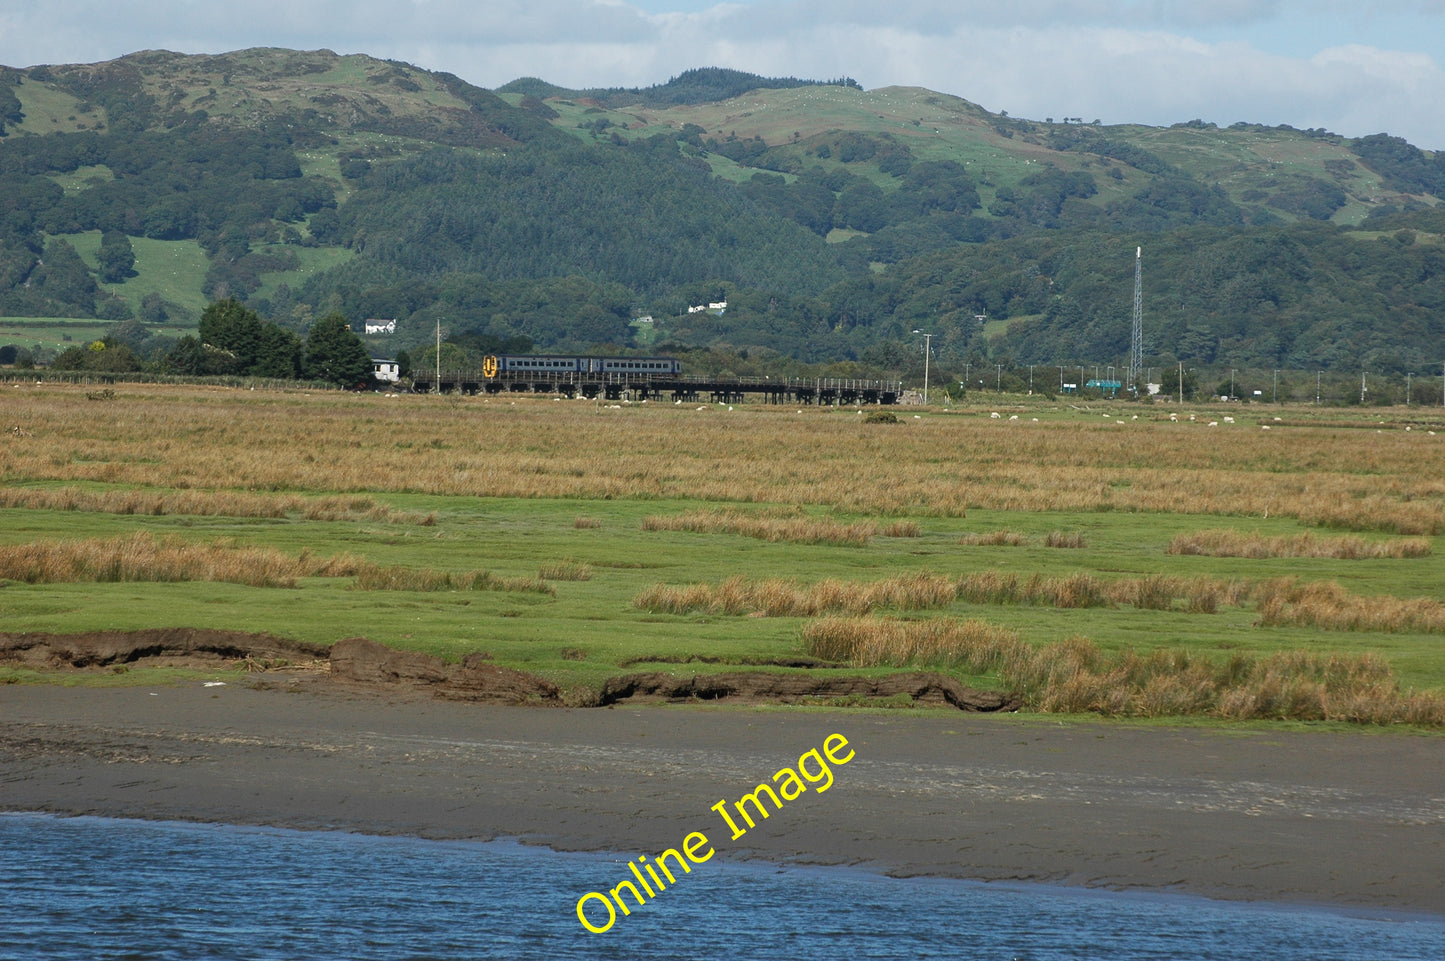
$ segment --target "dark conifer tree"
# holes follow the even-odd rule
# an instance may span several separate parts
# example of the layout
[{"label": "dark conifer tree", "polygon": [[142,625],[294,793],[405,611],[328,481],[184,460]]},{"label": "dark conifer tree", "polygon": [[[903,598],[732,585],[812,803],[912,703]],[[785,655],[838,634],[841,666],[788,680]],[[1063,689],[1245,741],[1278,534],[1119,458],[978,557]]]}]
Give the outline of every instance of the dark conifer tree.
[{"label": "dark conifer tree", "polygon": [[304,360],[304,375],[311,379],[330,382],[345,388],[356,388],[369,385],[373,380],[371,360],[368,350],[358,336],[351,331],[344,317],[334,313],[317,321],[312,327],[306,340]]}]

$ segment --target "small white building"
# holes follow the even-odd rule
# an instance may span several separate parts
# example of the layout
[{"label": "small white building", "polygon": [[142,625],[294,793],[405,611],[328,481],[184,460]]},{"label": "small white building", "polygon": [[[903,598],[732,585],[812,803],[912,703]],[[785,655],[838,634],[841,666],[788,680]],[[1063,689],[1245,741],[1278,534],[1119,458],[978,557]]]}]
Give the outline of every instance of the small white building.
[{"label": "small white building", "polygon": [[400,380],[399,364],[396,360],[372,358],[373,374],[376,380],[393,383]]},{"label": "small white building", "polygon": [[365,323],[365,332],[367,335],[394,334],[396,326],[396,320],[385,321],[378,319],[368,319]]}]

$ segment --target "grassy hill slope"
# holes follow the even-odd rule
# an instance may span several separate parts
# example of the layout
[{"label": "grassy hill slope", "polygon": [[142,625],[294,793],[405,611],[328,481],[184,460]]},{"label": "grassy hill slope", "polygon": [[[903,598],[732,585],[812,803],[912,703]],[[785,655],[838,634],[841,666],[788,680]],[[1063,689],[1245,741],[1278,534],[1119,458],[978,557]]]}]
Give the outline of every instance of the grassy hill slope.
[{"label": "grassy hill slope", "polygon": [[[1370,362],[1409,366],[1438,352],[1439,199],[1445,192],[1445,162],[1386,135],[1351,141],[1324,131],[1190,122],[1159,128],[1011,118],[930,90],[763,78],[725,70],[692,71],[654,89],[570,91],[530,78],[489,93],[452,76],[358,55],[256,48],[208,57],[149,50],[107,63],[0,70],[0,316],[189,326],[207,301],[233,295],[298,331],[323,312],[398,319],[400,332],[384,349],[420,344],[440,321],[454,334],[560,349],[630,346],[638,314],[656,317],[648,336],[662,349],[755,348],[816,362],[849,361],[893,373],[915,362],[897,349],[918,326],[936,331],[940,363],[1117,361],[1137,245],[1164,256],[1150,262],[1151,360],[1311,367]],[[687,305],[727,299],[725,315],[687,315]],[[1180,297],[1181,277],[1207,286]]]}]

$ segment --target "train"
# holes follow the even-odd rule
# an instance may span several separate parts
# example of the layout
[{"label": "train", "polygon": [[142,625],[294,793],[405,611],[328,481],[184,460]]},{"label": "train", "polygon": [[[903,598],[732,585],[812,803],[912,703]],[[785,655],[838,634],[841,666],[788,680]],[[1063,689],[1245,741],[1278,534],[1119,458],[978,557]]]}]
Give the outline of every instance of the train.
[{"label": "train", "polygon": [[605,357],[549,355],[511,355],[500,354],[484,357],[482,374],[489,379],[502,374],[618,374],[652,376],[675,376],[681,374],[681,362],[674,358],[662,357]]}]

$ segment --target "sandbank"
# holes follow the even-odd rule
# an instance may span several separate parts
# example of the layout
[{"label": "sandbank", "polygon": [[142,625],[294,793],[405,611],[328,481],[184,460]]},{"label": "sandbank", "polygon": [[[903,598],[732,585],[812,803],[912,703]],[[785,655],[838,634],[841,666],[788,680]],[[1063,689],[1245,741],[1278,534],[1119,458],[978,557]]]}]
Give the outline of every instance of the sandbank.
[{"label": "sandbank", "polygon": [[[1389,733],[1141,726],[943,712],[858,712],[636,705],[587,709],[488,706],[318,687],[298,691],[188,682],[172,686],[113,688],[0,685],[0,809],[347,830],[437,838],[513,837],[562,849],[654,854],[705,831],[724,857],[859,866],[890,873],[1176,891],[1219,898],[1445,913],[1445,737]],[[843,734],[857,752],[826,793],[808,792],[733,843],[711,805],[738,798],[835,732]]]}]

